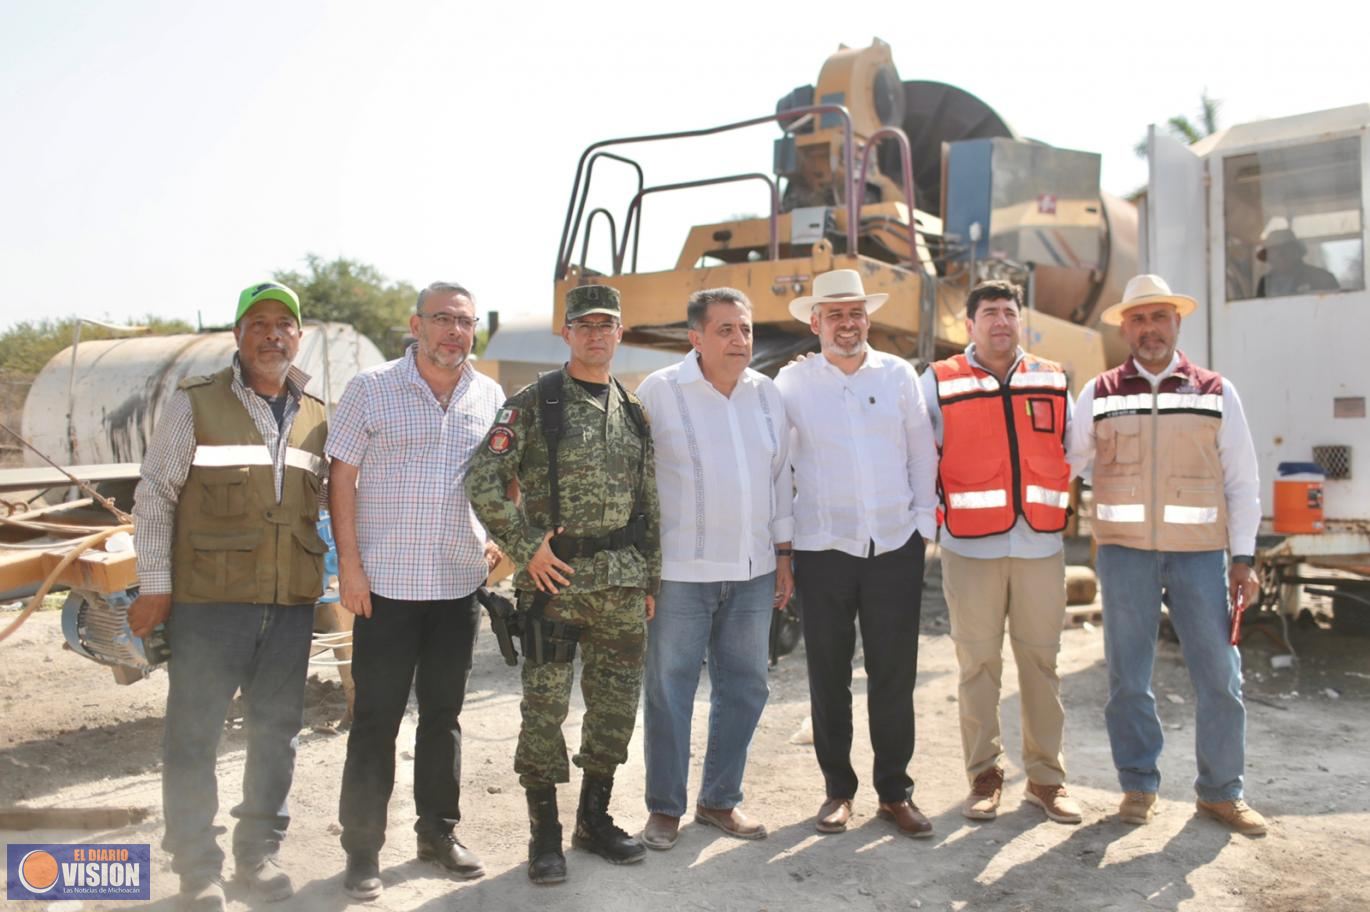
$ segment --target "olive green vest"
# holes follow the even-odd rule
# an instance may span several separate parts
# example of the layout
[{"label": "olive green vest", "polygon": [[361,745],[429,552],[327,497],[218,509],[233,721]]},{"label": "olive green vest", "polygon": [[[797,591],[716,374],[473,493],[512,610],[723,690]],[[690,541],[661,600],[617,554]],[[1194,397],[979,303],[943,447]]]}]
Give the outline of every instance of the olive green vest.
[{"label": "olive green vest", "polygon": [[187,378],[179,386],[188,393],[192,405],[196,443],[194,459],[177,504],[173,550],[173,600],[179,602],[242,602],[258,604],[312,604],[323,592],[323,557],[328,548],[317,532],[320,490],[326,466],[324,447],[327,429],[325,406],[311,395],[302,397],[290,431],[281,499],[277,504],[271,454],[246,408],[232,390],[233,367],[210,376]]}]

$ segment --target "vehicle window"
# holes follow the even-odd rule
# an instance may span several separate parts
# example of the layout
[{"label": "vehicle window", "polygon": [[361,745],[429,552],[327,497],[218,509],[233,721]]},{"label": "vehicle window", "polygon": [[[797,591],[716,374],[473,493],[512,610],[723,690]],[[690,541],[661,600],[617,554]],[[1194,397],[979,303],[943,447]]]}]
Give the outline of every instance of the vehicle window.
[{"label": "vehicle window", "polygon": [[1227,157],[1223,162],[1226,299],[1237,300],[1358,290],[1365,288],[1360,137],[1347,137]]}]

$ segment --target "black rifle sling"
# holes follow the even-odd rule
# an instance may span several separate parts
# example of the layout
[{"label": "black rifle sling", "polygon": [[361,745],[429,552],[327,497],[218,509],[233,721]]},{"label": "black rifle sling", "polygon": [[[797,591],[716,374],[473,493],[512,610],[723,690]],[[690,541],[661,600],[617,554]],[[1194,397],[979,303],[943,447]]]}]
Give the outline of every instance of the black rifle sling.
[{"label": "black rifle sling", "polygon": [[[558,445],[564,430],[564,414],[562,374],[560,370],[540,373],[537,380],[539,421],[547,449],[551,522],[553,533],[560,525],[560,509],[558,463]],[[525,644],[525,654],[529,654],[529,645],[534,646],[529,660],[544,661],[540,622],[547,604],[552,599],[549,594],[539,589],[534,591],[528,614],[533,621],[527,632],[532,635],[532,642]]]}]

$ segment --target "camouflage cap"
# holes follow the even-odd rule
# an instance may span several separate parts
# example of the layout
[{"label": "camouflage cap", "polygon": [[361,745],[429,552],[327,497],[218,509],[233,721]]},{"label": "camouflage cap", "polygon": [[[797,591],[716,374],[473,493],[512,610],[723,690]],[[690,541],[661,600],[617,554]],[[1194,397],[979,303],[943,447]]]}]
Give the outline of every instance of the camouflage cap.
[{"label": "camouflage cap", "polygon": [[620,294],[617,288],[604,285],[584,285],[572,288],[567,292],[565,320],[568,323],[591,314],[606,314],[617,318],[621,318]]}]

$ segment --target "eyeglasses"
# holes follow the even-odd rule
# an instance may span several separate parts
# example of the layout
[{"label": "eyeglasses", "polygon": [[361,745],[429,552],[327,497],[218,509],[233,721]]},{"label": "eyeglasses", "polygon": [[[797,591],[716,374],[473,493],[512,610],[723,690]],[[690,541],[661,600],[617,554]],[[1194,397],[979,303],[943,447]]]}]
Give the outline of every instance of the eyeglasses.
[{"label": "eyeglasses", "polygon": [[448,332],[456,326],[466,333],[472,331],[479,324],[479,318],[457,316],[447,313],[428,314],[420,313],[416,315],[423,319],[427,319],[440,329]]},{"label": "eyeglasses", "polygon": [[583,335],[590,336],[611,334],[618,329],[620,324],[616,321],[599,321],[591,322],[580,320],[570,323],[573,330]]}]

